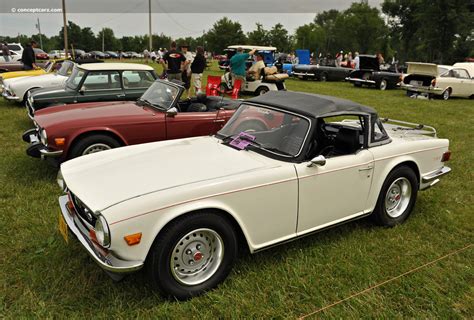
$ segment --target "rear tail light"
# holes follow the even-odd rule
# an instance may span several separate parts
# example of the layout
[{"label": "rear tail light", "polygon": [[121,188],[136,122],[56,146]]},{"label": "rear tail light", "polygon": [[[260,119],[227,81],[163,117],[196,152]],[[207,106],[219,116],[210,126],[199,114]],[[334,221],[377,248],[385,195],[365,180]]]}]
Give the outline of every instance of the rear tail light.
[{"label": "rear tail light", "polygon": [[436,86],[436,78],[434,78],[431,82],[431,86],[434,87]]},{"label": "rear tail light", "polygon": [[452,151],[448,151],[444,152],[442,157],[441,162],[445,162],[450,160],[451,152]]}]

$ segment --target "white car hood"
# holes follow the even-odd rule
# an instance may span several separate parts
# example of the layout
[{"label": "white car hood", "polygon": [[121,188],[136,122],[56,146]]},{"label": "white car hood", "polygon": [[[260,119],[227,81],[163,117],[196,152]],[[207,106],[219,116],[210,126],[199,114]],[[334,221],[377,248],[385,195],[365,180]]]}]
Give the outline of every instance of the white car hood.
[{"label": "white car hood", "polygon": [[228,146],[221,144],[217,138],[211,137],[192,138],[150,143],[120,148],[80,157],[62,164],[61,169],[66,185],[77,197],[93,211],[103,210],[120,202],[146,194],[194,183],[207,182],[223,177],[276,166],[275,162],[270,159],[256,153],[247,151],[238,151]]}]

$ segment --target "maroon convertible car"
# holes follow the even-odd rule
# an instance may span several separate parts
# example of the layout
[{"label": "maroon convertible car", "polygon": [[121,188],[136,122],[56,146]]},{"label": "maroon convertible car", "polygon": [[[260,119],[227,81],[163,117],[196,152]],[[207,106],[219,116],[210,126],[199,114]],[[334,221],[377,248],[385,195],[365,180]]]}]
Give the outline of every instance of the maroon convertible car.
[{"label": "maroon convertible car", "polygon": [[38,111],[34,117],[35,128],[27,131],[23,134],[23,140],[30,144],[27,150],[27,154],[33,157],[52,160],[53,164],[58,164],[71,158],[122,146],[164,140],[215,134],[227,122],[241,102],[221,97],[208,97],[204,95],[189,99],[180,99],[184,89],[181,85],[172,82],[156,80],[137,102],[130,101],[94,103],[85,103],[52,107]]}]

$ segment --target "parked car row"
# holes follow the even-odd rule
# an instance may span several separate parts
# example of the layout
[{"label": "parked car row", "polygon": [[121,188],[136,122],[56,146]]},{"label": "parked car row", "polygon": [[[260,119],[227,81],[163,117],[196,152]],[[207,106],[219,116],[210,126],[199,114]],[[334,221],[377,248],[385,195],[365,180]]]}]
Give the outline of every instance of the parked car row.
[{"label": "parked car row", "polygon": [[202,94],[192,98],[183,98],[184,88],[181,83],[158,79],[152,68],[146,65],[122,63],[79,64],[65,59],[57,73],[5,80],[4,98],[25,103],[34,127],[23,134],[29,156],[47,160],[60,165],[57,181],[65,194],[59,198],[59,230],[66,241],[76,239],[97,264],[116,280],[143,268],[151,284],[167,296],[185,300],[218,286],[228,276],[241,249],[254,253],[339,224],[370,215],[381,226],[395,226],[405,221],[413,210],[418,191],[430,188],[452,170],[444,164],[450,159],[449,140],[438,138],[435,129],[429,126],[381,118],[374,109],[348,100],[322,95],[285,91],[272,91],[248,100],[235,100]]},{"label": "parked car row", "polygon": [[457,63],[452,66],[440,65],[425,63],[408,62],[407,74],[398,73],[392,65],[383,68],[379,64],[377,57],[369,55],[359,55],[360,67],[357,71],[350,68],[330,66],[314,65],[297,65],[293,66],[292,75],[303,80],[315,79],[321,81],[340,81],[344,80],[353,83],[354,86],[359,87],[364,86],[375,87],[381,90],[391,89],[399,87],[406,90],[408,96],[425,95],[430,98],[435,97],[440,97],[446,100],[452,97],[465,97],[470,98],[474,97],[474,63],[470,62]]}]

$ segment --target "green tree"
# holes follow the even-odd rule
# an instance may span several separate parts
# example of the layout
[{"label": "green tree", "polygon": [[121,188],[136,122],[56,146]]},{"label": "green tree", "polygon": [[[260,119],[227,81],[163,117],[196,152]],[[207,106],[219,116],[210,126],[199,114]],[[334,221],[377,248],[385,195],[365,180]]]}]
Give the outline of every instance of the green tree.
[{"label": "green tree", "polygon": [[388,30],[382,17],[381,17],[379,9],[372,7],[365,3],[353,3],[350,8],[346,10],[336,18],[334,25],[334,51],[342,50],[346,52],[349,51],[358,51],[362,53],[375,53],[381,51],[385,46],[385,41]]},{"label": "green tree", "polygon": [[96,47],[101,51],[103,46],[105,51],[114,51],[121,50],[121,44],[116,38],[112,29],[108,28],[103,28],[102,30],[98,32],[97,39],[97,43]]},{"label": "green tree", "polygon": [[289,52],[291,48],[291,37],[290,37],[288,32],[284,27],[282,24],[278,23],[268,32],[269,44],[276,47],[279,51],[284,52]]},{"label": "green tree", "polygon": [[462,0],[385,0],[382,6],[382,10],[389,18],[389,23],[393,47],[403,54],[403,60],[409,60],[444,63],[451,63],[462,60],[474,50],[473,38],[474,22],[474,14],[470,11],[469,2]]},{"label": "green tree", "polygon": [[265,30],[262,24],[257,22],[256,25],[256,29],[248,33],[247,34],[247,43],[250,45],[267,46],[271,44],[270,33],[266,30]]},{"label": "green tree", "polygon": [[207,45],[207,49],[214,52],[222,52],[227,46],[232,45],[246,43],[246,37],[243,31],[240,23],[234,22],[228,18],[224,17],[216,22],[213,26],[207,33],[205,37]]},{"label": "green tree", "polygon": [[[73,22],[72,21],[68,21],[67,27],[68,43],[69,48],[73,47],[77,49],[83,49],[82,46],[83,45],[82,40],[82,36],[81,27]],[[61,47],[64,47],[64,27],[62,27],[59,33],[59,37],[61,42]]]}]

